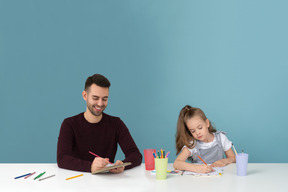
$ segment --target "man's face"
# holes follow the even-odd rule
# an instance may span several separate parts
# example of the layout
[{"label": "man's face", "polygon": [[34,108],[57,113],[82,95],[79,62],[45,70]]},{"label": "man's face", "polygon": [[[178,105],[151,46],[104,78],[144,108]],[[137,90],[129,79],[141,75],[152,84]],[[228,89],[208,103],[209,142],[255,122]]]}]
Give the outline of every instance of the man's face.
[{"label": "man's face", "polygon": [[87,107],[91,113],[92,114],[95,116],[100,116],[105,109],[108,103],[109,89],[110,88],[105,88],[95,85],[97,84],[92,84],[88,90],[87,91],[83,91],[83,97],[87,104]]}]

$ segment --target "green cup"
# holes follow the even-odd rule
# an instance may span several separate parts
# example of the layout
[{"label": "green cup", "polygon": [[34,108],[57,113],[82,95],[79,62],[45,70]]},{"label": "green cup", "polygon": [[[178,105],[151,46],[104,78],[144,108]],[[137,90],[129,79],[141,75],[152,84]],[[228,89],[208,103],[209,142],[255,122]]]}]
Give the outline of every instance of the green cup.
[{"label": "green cup", "polygon": [[156,175],[157,180],[165,180],[167,176],[167,172],[168,158],[162,158],[164,159],[159,158],[155,158],[156,174]]}]

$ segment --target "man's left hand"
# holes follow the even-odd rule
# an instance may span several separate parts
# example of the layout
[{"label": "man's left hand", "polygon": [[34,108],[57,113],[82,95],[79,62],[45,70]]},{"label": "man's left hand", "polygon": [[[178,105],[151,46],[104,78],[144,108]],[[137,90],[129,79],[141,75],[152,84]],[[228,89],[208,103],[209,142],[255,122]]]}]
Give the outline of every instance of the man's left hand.
[{"label": "man's left hand", "polygon": [[[124,167],[118,167],[120,168],[116,168],[109,170],[111,173],[120,173],[124,171]],[[123,164],[123,162],[119,160],[118,159],[114,165],[118,165]]]}]

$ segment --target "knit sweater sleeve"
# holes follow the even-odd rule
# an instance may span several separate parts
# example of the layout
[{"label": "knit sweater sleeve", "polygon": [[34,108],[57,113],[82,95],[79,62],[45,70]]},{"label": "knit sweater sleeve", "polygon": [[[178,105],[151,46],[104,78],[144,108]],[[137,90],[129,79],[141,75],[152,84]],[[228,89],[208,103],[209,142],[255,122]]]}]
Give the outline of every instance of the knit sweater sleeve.
[{"label": "knit sweater sleeve", "polygon": [[92,162],[85,160],[83,160],[79,158],[74,155],[72,150],[74,145],[75,145],[75,140],[72,123],[65,119],[62,124],[61,127],[58,139],[57,152],[57,161],[58,167],[71,170],[89,172],[91,171],[91,166]]},{"label": "knit sweater sleeve", "polygon": [[128,129],[121,119],[120,119],[118,130],[118,142],[125,156],[125,160],[124,158],[123,162],[130,162],[133,164],[131,165],[126,167],[125,169],[129,169],[134,167],[140,165],[142,161],[142,156],[133,139]]}]

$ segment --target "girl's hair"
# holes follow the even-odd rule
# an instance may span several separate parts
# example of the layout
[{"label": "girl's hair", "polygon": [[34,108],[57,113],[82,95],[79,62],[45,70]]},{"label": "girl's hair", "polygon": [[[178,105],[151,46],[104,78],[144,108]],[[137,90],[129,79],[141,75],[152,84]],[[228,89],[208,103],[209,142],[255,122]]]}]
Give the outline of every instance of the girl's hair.
[{"label": "girl's hair", "polygon": [[[195,116],[200,116],[205,122],[207,119],[207,118],[203,111],[199,108],[195,108],[188,105],[185,105],[180,112],[177,124],[176,143],[176,148],[177,152],[176,154],[177,156],[183,147],[185,145],[191,149],[195,147],[196,143],[195,138],[194,138],[186,125],[186,122],[190,119]],[[208,129],[210,133],[215,132],[216,132],[216,129],[211,124],[211,122],[210,121]]]}]

